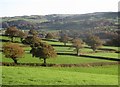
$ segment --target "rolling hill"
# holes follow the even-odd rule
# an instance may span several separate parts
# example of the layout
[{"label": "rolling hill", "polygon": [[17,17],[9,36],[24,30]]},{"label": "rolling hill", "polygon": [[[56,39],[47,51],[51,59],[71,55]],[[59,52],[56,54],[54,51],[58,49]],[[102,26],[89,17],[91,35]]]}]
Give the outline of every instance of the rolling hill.
[{"label": "rolling hill", "polygon": [[27,30],[30,29],[34,29],[38,30],[42,29],[57,30],[67,30],[71,29],[80,30],[85,30],[98,28],[100,27],[108,29],[109,28],[115,29],[117,28],[117,24],[118,14],[117,12],[96,12],[96,13],[80,14],[59,14],[43,15],[39,15],[23,16],[7,17],[3,17],[2,20],[2,28],[7,28],[9,26],[15,26],[21,29]]}]

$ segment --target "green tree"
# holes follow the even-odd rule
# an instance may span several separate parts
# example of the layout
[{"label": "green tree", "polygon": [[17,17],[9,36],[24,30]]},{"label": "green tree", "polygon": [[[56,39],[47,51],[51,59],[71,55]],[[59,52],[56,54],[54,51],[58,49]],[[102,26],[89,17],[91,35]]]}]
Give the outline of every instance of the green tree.
[{"label": "green tree", "polygon": [[12,26],[10,28],[9,26],[5,32],[5,35],[7,35],[11,38],[11,42],[13,42],[13,38],[16,36],[18,36],[18,33],[19,31],[16,27]]},{"label": "green tree", "polygon": [[82,47],[83,49],[83,44],[84,44],[82,40],[80,39],[74,39],[72,42],[73,45],[76,49],[78,57],[79,55],[79,51]]},{"label": "green tree", "polygon": [[103,45],[103,44],[102,40],[97,36],[91,35],[87,38],[86,42],[91,48],[94,52]]},{"label": "green tree", "polygon": [[32,48],[30,52],[33,56],[33,57],[36,56],[34,57],[39,57],[39,58],[44,60],[44,63],[43,63],[46,67],[47,62],[46,64],[46,59],[49,58],[53,58],[57,56],[57,54],[52,46],[44,42],[42,42],[39,44],[39,46],[34,47],[36,46],[32,47]]},{"label": "green tree", "polygon": [[6,43],[8,44],[4,44],[3,47],[3,52],[5,56],[5,57],[10,58],[14,61],[14,62],[16,65],[19,57],[20,59],[23,55],[24,53],[24,51],[18,44],[12,43]]}]

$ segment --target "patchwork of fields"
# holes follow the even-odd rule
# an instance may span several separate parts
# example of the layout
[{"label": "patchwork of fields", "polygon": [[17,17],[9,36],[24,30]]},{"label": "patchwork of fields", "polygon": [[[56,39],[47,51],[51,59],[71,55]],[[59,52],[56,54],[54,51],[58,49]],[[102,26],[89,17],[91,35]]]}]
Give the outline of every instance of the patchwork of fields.
[{"label": "patchwork of fields", "polygon": [[[118,85],[118,65],[107,65],[105,66],[86,67],[44,67],[40,66],[36,67],[20,66],[1,66],[2,70],[2,84],[5,85],[10,85],[8,84],[15,85]],[[71,47],[60,46],[61,45],[63,45],[64,44],[60,42],[44,41],[52,45],[60,45],[58,46],[54,46],[54,47],[58,54],[59,53],[64,53],[64,55],[59,55],[55,58],[53,58],[47,59],[47,63],[52,64],[84,64],[91,63],[106,62],[110,63],[113,62],[117,62],[115,61],[109,60],[110,59],[108,58],[119,59],[118,58],[118,53],[112,52],[114,51],[99,50],[95,53],[87,46],[86,46],[80,50],[81,55],[87,55],[91,56],[91,58],[87,57],[78,56],[72,55],[70,54],[76,54],[75,48]],[[43,60],[41,60],[38,58],[33,58],[29,51],[30,51],[31,48],[20,43],[19,43],[24,49],[25,50],[25,54],[24,57],[18,60],[18,63],[43,63]],[[12,59],[8,58],[6,58],[0,51],[0,56],[2,56],[2,58],[0,58],[1,62],[8,62],[12,63],[13,61]],[[102,48],[105,49],[112,49],[117,51],[118,49],[118,47],[103,46]],[[9,38],[7,37],[2,37],[0,36],[1,41],[4,40],[9,40]],[[107,58],[109,59],[101,59],[97,58],[98,57],[103,57]],[[19,38],[16,38],[15,40],[16,42],[20,42]],[[0,43],[4,44],[6,42],[0,42]],[[69,46],[72,44],[70,43],[68,43]],[[93,55],[96,58],[92,58]]]}]

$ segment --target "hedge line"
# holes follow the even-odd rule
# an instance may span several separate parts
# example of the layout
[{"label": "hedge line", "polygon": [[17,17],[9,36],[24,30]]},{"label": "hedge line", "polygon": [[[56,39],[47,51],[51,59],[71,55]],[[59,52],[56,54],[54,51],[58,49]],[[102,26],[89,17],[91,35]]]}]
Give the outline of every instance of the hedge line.
[{"label": "hedge line", "polygon": [[[100,62],[96,63],[92,63],[78,64],[48,64],[45,66],[50,67],[90,67],[99,66],[112,65],[116,65],[120,64],[120,62]],[[17,63],[19,64],[5,62],[0,62],[0,65],[3,66],[44,66],[44,64],[36,63]]]}]

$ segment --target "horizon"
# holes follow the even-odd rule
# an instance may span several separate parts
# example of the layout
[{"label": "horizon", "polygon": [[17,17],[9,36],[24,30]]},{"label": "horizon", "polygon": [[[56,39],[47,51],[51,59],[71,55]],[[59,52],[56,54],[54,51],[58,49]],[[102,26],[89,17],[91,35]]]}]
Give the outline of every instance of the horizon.
[{"label": "horizon", "polygon": [[101,1],[93,0],[73,0],[75,1],[71,0],[51,0],[53,1],[47,0],[19,0],[21,1],[15,0],[3,0],[2,2],[1,0],[0,6],[1,10],[0,8],[1,13],[0,12],[0,17],[7,17],[22,16],[39,15],[43,15],[60,14],[85,14],[99,12],[118,12],[118,4],[119,0],[99,0]]},{"label": "horizon", "polygon": [[21,15],[9,16],[2,16],[5,17],[13,17],[26,16],[40,16],[53,15],[81,15],[88,14],[101,13],[107,13],[111,12],[115,13],[113,12],[118,13],[114,11],[115,12],[111,11],[107,11],[109,12],[95,12],[89,13],[77,14],[72,13],[74,14],[51,14],[39,15],[40,14],[36,15],[37,14],[29,15]]}]

